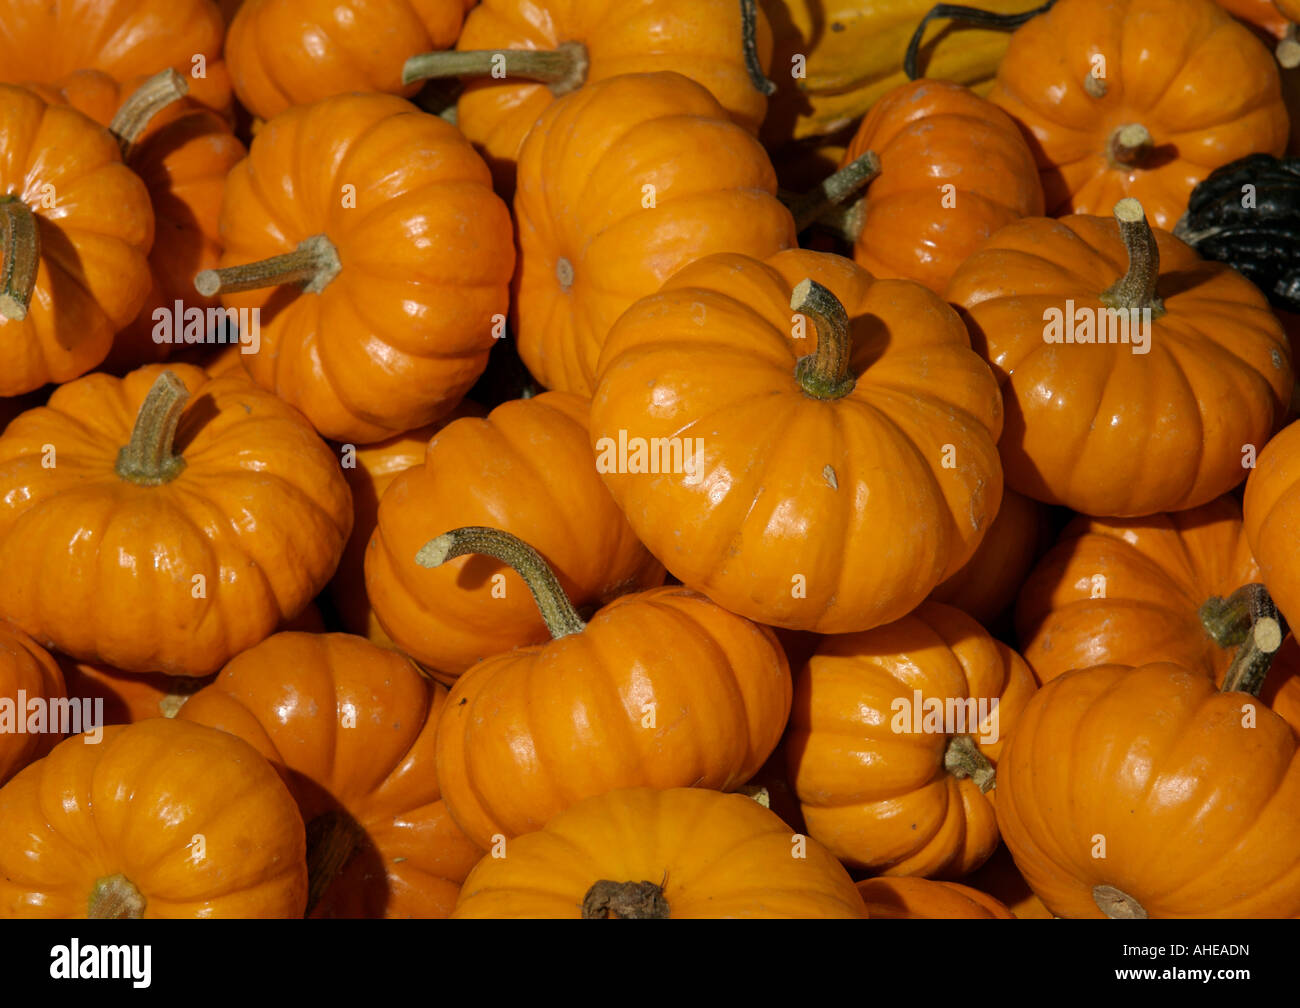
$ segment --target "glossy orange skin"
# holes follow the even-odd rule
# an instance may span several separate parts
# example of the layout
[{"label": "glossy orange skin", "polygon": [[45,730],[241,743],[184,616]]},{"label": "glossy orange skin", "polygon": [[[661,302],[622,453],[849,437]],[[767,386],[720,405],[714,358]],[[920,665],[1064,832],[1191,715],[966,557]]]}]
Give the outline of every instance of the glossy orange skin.
[{"label": "glossy orange skin", "polygon": [[[0,40],[0,83],[30,81],[61,87],[80,71],[97,69],[121,84],[146,77],[170,67],[186,78],[194,101],[227,115],[231,106],[230,78],[221,54],[225,26],[219,8],[210,0],[55,0],[42,3],[23,2],[8,5],[5,15],[5,31]],[[194,56],[203,55],[203,77],[195,76]]]},{"label": "glossy orange skin", "polygon": [[1051,542],[1046,507],[1005,487],[1002,502],[987,532],[969,561],[932,591],[928,599],[961,609],[982,624],[988,625],[1012,603],[1035,561]]},{"label": "glossy orange skin", "polygon": [[[99,373],[58,388],[47,406],[21,415],[0,438],[0,565],[9,570],[42,571],[42,576],[0,579],[0,612],[40,641],[78,660],[100,663],[125,671],[202,677],[219,669],[230,657],[268,636],[286,615],[299,613],[326,583],[336,567],[352,523],[350,495],[336,459],[296,411],[244,378],[209,379],[197,366],[144,367],[119,380]],[[160,372],[174,372],[192,393],[177,433],[177,446],[188,464],[174,480],[159,486],[141,486],[124,480],[115,472],[118,450],[128,442],[140,405]],[[195,598],[195,575],[203,575],[202,597]],[[47,446],[53,446],[56,465],[46,468]]]},{"label": "glossy orange skin", "polygon": [[[752,85],[744,64],[739,3],[731,0],[567,0],[483,0],[467,15],[456,50],[550,49],[569,41],[585,44],[589,62],[584,88],[621,75],[673,71],[699,83],[723,106],[725,115],[754,135],[767,109],[767,98]],[[529,132],[557,98],[548,87],[535,81],[485,78],[468,80],[457,105],[458,125],[489,161],[501,192],[512,192],[514,168]],[[757,10],[756,41],[760,65],[769,67],[774,41],[768,20],[761,7]],[[623,114],[634,113],[634,106],[624,106]]]},{"label": "glossy orange skin", "polygon": [[876,276],[916,280],[941,295],[953,272],[983,240],[1004,225],[1022,217],[1043,215],[1044,202],[1034,157],[1014,122],[1002,110],[963,86],[949,81],[920,79],[894,89],[873,105],[855,132],[840,163],[841,168],[871,150],[880,158],[881,172],[866,188],[863,223],[854,246],[853,259]]},{"label": "glossy orange skin", "polygon": [[154,238],[154,219],[146,186],[122,161],[116,143],[108,133],[75,109],[48,104],[33,92],[0,83],[0,133],[6,140],[0,151],[0,196],[15,195],[36,215],[41,257],[27,317],[21,322],[0,317],[0,343],[6,348],[0,374],[0,396],[18,396],[52,382],[67,382],[96,367],[107,355],[115,332],[129,323],[147,297],[151,277],[147,257]]},{"label": "glossy orange skin", "polygon": [[446,917],[453,907],[461,883],[482,853],[450,820],[434,768],[434,741],[439,721],[448,708],[445,688],[426,679],[408,658],[348,634],[279,633],[234,658],[211,685],[190,698],[176,716],[225,730],[248,741],[281,773],[307,823],[327,812],[343,809],[366,831],[359,845],[312,912],[314,917]]},{"label": "glossy orange skin", "polygon": [[[970,350],[966,331],[948,305],[918,283],[875,279],[847,258],[795,249],[762,261],[739,255],[717,255],[695,262],[626,312],[611,331],[599,363],[599,382],[591,413],[592,445],[620,436],[700,438],[698,483],[685,473],[607,473],[601,474],[638,536],[678,579],[741,615],[772,625],[830,634],[863,630],[904,616],[969,559],[987,529],[1003,490],[995,443],[1002,425],[1001,404],[987,366]],[[815,349],[816,333],[810,320],[803,336],[795,335],[790,304],[792,289],[806,277],[821,283],[842,301],[852,325],[851,369],[858,377],[852,392],[837,401],[806,396],[795,379],[796,360]]]},{"label": "glossy orange skin", "polygon": [[909,877],[880,877],[860,881],[855,884],[867,906],[870,917],[876,919],[1016,919],[1010,909],[996,899],[969,886],[956,883]]},{"label": "glossy orange skin", "polygon": [[232,16],[225,48],[234,89],[242,105],[255,115],[267,120],[294,105],[308,104],[343,92],[382,92],[411,97],[421,88],[419,83],[404,87],[401,82],[403,64],[413,55],[451,47],[459,34],[465,13],[476,0],[246,0]]},{"label": "glossy orange skin", "polygon": [[1211,596],[1229,597],[1238,587],[1260,580],[1260,573],[1243,530],[1240,506],[1227,495],[1199,508],[1133,520],[1076,518],[1025,581],[1017,604],[1016,621],[1022,654],[1042,684],[1070,670],[1102,664],[1139,665],[1157,661],[1173,662],[1221,681],[1234,653],[1215,644],[1201,625],[1197,611]]},{"label": "glossy orange skin", "polygon": [[959,778],[944,768],[945,750],[954,732],[913,732],[910,712],[900,733],[894,730],[899,698],[911,709],[916,689],[927,699],[997,698],[999,704],[969,734],[996,770],[1005,743],[1035,687],[1030,670],[1015,652],[992,637],[963,612],[935,603],[925,603],[908,617],[867,632],[829,637],[795,678],[794,702],[785,742],[789,773],[809,831],[848,866],[880,874],[959,878],[981,866],[999,843],[994,813],[995,788],[983,794],[971,778]]},{"label": "glossy orange skin", "polygon": [[268,762],[242,739],[201,725],[165,718],[154,718],[135,725],[105,727],[99,744],[86,744],[81,735],[67,740],[0,789],[0,917],[85,918],[95,880],[121,872],[146,899],[144,918],[301,918],[307,895],[304,829],[290,794]]},{"label": "glossy orange skin", "polygon": [[451,423],[429,440],[420,465],[396,476],[379,502],[378,521],[365,554],[366,590],[378,622],[398,647],[427,666],[438,679],[448,684],[479,659],[549,640],[550,634],[523,579],[506,565],[485,555],[468,555],[427,570],[413,560],[421,547],[436,536],[460,526],[489,526],[509,532],[535,548],[550,565],[575,608],[596,608],[624,593],[662,584],[665,571],[637,538],[596,473],[588,438],[586,398],[559,392],[504,403],[483,419],[465,418]]},{"label": "glossy orange skin", "polygon": [[[1049,216],[1077,213],[1105,215],[1122,196],[1138,197],[1153,225],[1171,230],[1185,210],[1191,190],[1215,168],[1257,151],[1280,155],[1286,147],[1289,125],[1274,59],[1257,37],[1210,0],[1062,0],[1047,13],[1029,21],[1014,34],[989,98],[1021,123],[1037,156]],[[1111,161],[1108,144],[1117,127],[1138,122],[1149,130],[1155,147],[1145,165],[1129,167]],[[1105,57],[1106,96],[1094,99],[1083,88],[1093,69],[1094,54]]]},{"label": "glossy orange skin", "polygon": [[662,886],[672,919],[796,918],[860,919],[867,916],[862,900],[844,868],[815,839],[804,837],[804,858],[791,856],[798,838],[778,817],[748,798],[699,788],[646,789],[633,787],[590,798],[558,814],[544,829],[507,842],[505,857],[485,856],[466,879],[453,918],[579,918],[585,894],[596,881],[651,881]]},{"label": "glossy orange skin", "polygon": [[[640,297],[652,294],[677,270],[711,253],[736,252],[762,258],[797,244],[792,216],[777,198],[777,176],[758,141],[726,118],[723,109],[703,87],[677,74],[627,75],[589,86],[552,104],[532,131],[520,157],[519,183],[514,205],[519,229],[519,260],[513,288],[512,320],[521,356],[531,373],[547,388],[592,395],[597,360],[608,331],[620,314]],[[559,272],[566,261],[572,268],[571,286],[566,288]],[[653,186],[654,209],[648,209],[645,186]]]},{"label": "glossy orange skin", "polygon": [[[35,699],[58,699],[69,695],[62,672],[48,652],[15,626],[0,619],[0,696],[13,705],[12,715],[26,727],[28,709],[18,704],[20,690],[28,701]],[[15,723],[10,730],[0,731],[0,785],[30,763],[46,755],[60,737],[54,732],[35,733],[19,732]]]},{"label": "glossy orange skin", "polygon": [[1053,915],[1033,892],[1017,868],[1005,844],[1000,844],[991,858],[978,870],[965,880],[968,885],[992,897],[1007,907],[1017,919],[1053,919]]},{"label": "glossy orange skin", "polygon": [[543,827],[554,814],[587,797],[627,787],[736,789],[756,774],[780,739],[790,710],[791,680],[785,656],[771,631],[727,612],[691,590],[672,586],[621,596],[599,611],[581,632],[485,659],[456,680],[437,739],[437,773],[454,820],[486,851],[498,834],[511,838]]},{"label": "glossy orange skin", "polygon": [[400,473],[423,463],[429,440],[448,423],[465,416],[482,417],[487,412],[476,403],[464,400],[443,420],[370,445],[353,446],[343,459],[343,472],[351,490],[354,513],[352,532],[329,591],[343,629],[385,647],[396,646],[380,624],[371,607],[365,586],[364,564],[366,551],[377,524],[380,499]]},{"label": "glossy orange skin", "polygon": [[1003,228],[957,269],[945,297],[963,311],[975,349],[991,363],[1001,385],[1007,420],[999,446],[1007,484],[1024,495],[1091,515],[1132,517],[1197,507],[1230,490],[1243,479],[1242,445],[1263,445],[1286,414],[1294,378],[1290,350],[1282,328],[1258,289],[1229,266],[1205,260],[1169,233],[1153,228],[1161,261],[1157,292],[1166,313],[1151,319],[1147,354],[1121,343],[1046,343],[1044,336],[1048,309],[1101,312],[1100,295],[1127,272],[1128,260],[1115,220],[1078,214],[1058,221],[1029,217]]},{"label": "glossy orange skin", "polygon": [[[1000,761],[997,812],[1002,835],[1024,876],[1047,907],[1059,918],[1103,917],[1091,895],[1094,885],[1112,885],[1137,900],[1152,918],[1288,918],[1300,913],[1300,837],[1293,827],[1300,810],[1300,768],[1296,737],[1286,722],[1247,694],[1219,692],[1203,673],[1165,662],[1141,666],[1103,665],[1061,676],[1042,688],[1027,708]],[[1096,857],[1098,836],[1105,837],[1105,858]],[[1247,707],[1253,708],[1253,723],[1245,724]]]},{"label": "glossy orange skin", "polygon": [[1291,626],[1300,628],[1300,564],[1296,559],[1296,544],[1300,534],[1300,420],[1289,425],[1264,446],[1247,481],[1243,505],[1245,532],[1262,571],[1264,584]]},{"label": "glossy orange skin", "polygon": [[[491,190],[488,169],[455,127],[397,97],[375,93],[343,95],[288,110],[267,123],[255,136],[249,155],[228,177],[220,218],[224,266],[252,262],[293,251],[306,238],[324,233],[336,247],[342,270],[318,295],[295,284],[221,296],[224,306],[262,308],[260,353],[245,356],[244,366],[256,380],[301,410],[323,436],[342,442],[369,443],[430,423],[451,411],[485,368],[496,318],[504,322],[514,258],[511,222],[505,204]],[[355,207],[345,207],[344,185],[355,185]]]}]

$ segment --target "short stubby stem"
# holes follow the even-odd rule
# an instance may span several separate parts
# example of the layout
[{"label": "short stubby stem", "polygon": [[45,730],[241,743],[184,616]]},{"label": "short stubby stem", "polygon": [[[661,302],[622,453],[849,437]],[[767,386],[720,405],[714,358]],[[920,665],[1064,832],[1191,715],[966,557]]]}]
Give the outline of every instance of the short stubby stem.
[{"label": "short stubby stem", "polygon": [[88,899],[87,914],[88,919],[142,919],[146,906],[146,900],[135,885],[120,873],[100,878],[94,884]]},{"label": "short stubby stem", "polygon": [[586,82],[589,66],[587,47],[582,42],[566,41],[553,50],[527,49],[449,51],[423,53],[412,57],[404,64],[402,78],[404,86],[423,80],[451,78],[484,78],[511,81],[523,80],[544,84],[558,97],[580,88]]},{"label": "short stubby stem", "polygon": [[35,216],[27,205],[15,195],[0,196],[0,315],[11,321],[20,322],[26,319],[38,274],[40,254],[39,232]]},{"label": "short stubby stem", "polygon": [[119,452],[116,467],[118,477],[141,486],[158,486],[174,480],[185,468],[185,459],[173,450],[176,431],[190,394],[182,380],[172,371],[164,371],[159,375],[139,410],[130,440]]},{"label": "short stubby stem", "polygon": [[794,288],[790,304],[791,310],[805,315],[813,321],[817,334],[817,351],[796,360],[795,378],[803,392],[811,397],[824,400],[838,399],[850,393],[856,384],[856,376],[850,372],[851,338],[850,324],[844,306],[827,288],[808,278],[803,280]]},{"label": "short stubby stem", "polygon": [[953,735],[949,742],[944,754],[944,768],[959,779],[971,778],[983,794],[996,786],[996,770],[988,759],[979,749],[971,735]]},{"label": "short stubby stem", "polygon": [[1123,891],[1113,886],[1102,884],[1093,887],[1092,893],[1094,902],[1105,916],[1112,919],[1148,919],[1148,914],[1140,902]]},{"label": "short stubby stem", "polygon": [[1154,146],[1154,141],[1148,129],[1140,123],[1121,125],[1112,132],[1108,145],[1108,153],[1114,164],[1128,168],[1142,167]]},{"label": "short stubby stem", "polygon": [[304,293],[321,293],[342,269],[335,246],[326,235],[320,234],[305,239],[291,252],[250,263],[202,271],[195,276],[195,286],[198,292],[205,297],[297,283],[302,285]]},{"label": "short stubby stem", "polygon": [[1212,597],[1200,609],[1200,619],[1209,636],[1221,647],[1237,647],[1221,689],[1225,692],[1241,692],[1258,697],[1275,656],[1288,632],[1287,623],[1263,584],[1251,583],[1239,588],[1227,598]]},{"label": "short stubby stem", "polygon": [[582,919],[669,919],[671,915],[670,908],[660,885],[648,881],[634,882],[615,882],[607,880],[601,880],[594,883],[585,895],[582,906]]},{"label": "short stubby stem", "polygon": [[[868,151],[823,180],[816,188],[806,193],[783,197],[795,221],[797,234],[842,206],[871,182],[881,172],[880,160],[874,152]],[[856,233],[851,240],[856,241]]]}]

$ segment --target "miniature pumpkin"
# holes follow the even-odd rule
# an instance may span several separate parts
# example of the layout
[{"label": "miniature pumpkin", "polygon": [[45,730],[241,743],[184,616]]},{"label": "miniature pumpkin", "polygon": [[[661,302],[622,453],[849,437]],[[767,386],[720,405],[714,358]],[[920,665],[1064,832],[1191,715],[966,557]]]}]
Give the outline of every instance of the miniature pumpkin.
[{"label": "miniature pumpkin", "polygon": [[874,919],[1016,919],[1010,909],[996,899],[969,886],[957,883],[909,877],[880,877],[860,881],[855,884],[866,904],[869,916]]},{"label": "miniature pumpkin", "polygon": [[859,919],[867,916],[861,898],[844,868],[814,839],[792,832],[778,817],[749,798],[698,788],[630,788],[591,797],[558,814],[541,830],[506,842],[506,857],[485,856],[465,880],[453,918],[682,919],[788,918]]},{"label": "miniature pumpkin", "polygon": [[[51,702],[68,696],[64,678],[58,665],[50,655],[17,627],[0,620],[0,786],[31,762],[44,756],[61,737],[50,722]],[[45,711],[38,724],[30,724],[31,700],[36,700]],[[30,732],[29,727],[40,728]]]},{"label": "miniature pumpkin", "polygon": [[1265,445],[1247,482],[1243,505],[1245,532],[1263,575],[1262,580],[1292,627],[1300,627],[1300,564],[1296,560],[1296,544],[1300,534],[1300,421],[1288,426]]}]

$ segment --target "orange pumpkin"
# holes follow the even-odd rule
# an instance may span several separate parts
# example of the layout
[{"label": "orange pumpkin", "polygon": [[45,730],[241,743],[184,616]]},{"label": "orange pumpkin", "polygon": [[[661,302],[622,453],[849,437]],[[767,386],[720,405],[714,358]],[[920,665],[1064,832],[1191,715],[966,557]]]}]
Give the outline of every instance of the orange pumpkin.
[{"label": "orange pumpkin", "polygon": [[914,281],[877,280],[848,259],[793,249],[762,261],[738,255],[717,255],[692,263],[622,315],[605,343],[591,415],[591,435],[602,477],[640,539],[676,578],[738,614],[770,625],[842,634],[877,626],[905,615],[969,559],[988,527],[1003,489],[994,443],[1002,427],[1001,405],[989,369],[969,348],[967,332],[948,305]]},{"label": "orange pumpkin", "polygon": [[[31,762],[44,756],[62,736],[51,722],[56,710],[52,703],[68,696],[64,678],[58,665],[48,653],[15,626],[0,620],[0,786]],[[36,710],[42,712],[39,721],[34,721],[30,715]]]},{"label": "orange pumpkin", "polygon": [[122,161],[113,137],[78,111],[48,104],[32,92],[0,83],[0,135],[6,138],[0,161],[0,343],[5,347],[0,365],[0,396],[18,396],[52,382],[68,382],[98,365],[108,353],[114,333],[129,323],[143,304],[151,282],[147,255],[154,238],[154,219],[146,186]]},{"label": "orange pumpkin", "polygon": [[847,865],[881,874],[960,878],[986,862],[999,842],[993,802],[1001,753],[1035,687],[1030,670],[1015,652],[992,637],[963,612],[937,603],[924,603],[912,615],[868,632],[827,637],[805,667],[796,675],[793,706],[785,743],[791,782],[799,799],[808,831]]},{"label": "orange pumpkin", "polygon": [[594,470],[588,438],[587,401],[577,395],[555,392],[502,404],[484,419],[464,418],[452,423],[429,439],[420,464],[396,476],[379,502],[377,523],[366,552],[366,592],[378,622],[396,644],[448,684],[479,659],[550,639],[547,627],[520,576],[503,563],[488,556],[468,556],[436,569],[421,569],[412,562],[418,550],[433,536],[464,525],[494,525],[529,543],[548,560],[567,596],[583,610],[594,609],[629,591],[662,584],[664,570],[638,540]]},{"label": "orange pumpkin", "polygon": [[1288,23],[1287,19],[1273,0],[1216,0],[1219,6],[1244,22],[1254,27],[1266,35],[1279,39],[1286,34]]},{"label": "orange pumpkin", "polygon": [[226,308],[260,310],[260,346],[243,361],[255,380],[303,412],[323,436],[343,442],[370,443],[433,422],[452,410],[484,368],[495,336],[503,332],[514,256],[508,210],[491,189],[487,167],[454,127],[395,96],[371,93],[343,95],[282,112],[258,131],[247,157],[229,175],[221,209],[222,269],[200,273],[195,284],[203,295],[219,294]]},{"label": "orange pumpkin", "polygon": [[692,591],[674,585],[621,596],[584,622],[574,610],[544,560],[521,540],[493,528],[463,528],[444,533],[421,549],[418,563],[431,567],[467,553],[485,553],[511,565],[528,583],[553,640],[484,659],[459,678],[453,686],[437,738],[437,773],[455,822],[484,850],[500,840],[541,828],[552,816],[583,798],[626,787],[702,787],[720,790],[738,789],[757,773],[779,741],[790,709],[790,676],[785,656],[771,631],[732,614]]},{"label": "orange pumpkin", "polygon": [[306,825],[311,917],[446,917],[453,907],[462,881],[482,854],[450,820],[434,768],[434,736],[447,708],[446,689],[425,679],[407,658],[347,634],[278,633],[230,661],[212,684],[191,697],[176,716],[224,730],[248,741],[278,770],[292,794]]},{"label": "orange pumpkin", "polygon": [[67,739],[0,789],[0,918],[301,918],[307,897],[304,828],[289,792],[266,760],[243,739],[201,725],[156,717],[132,726],[108,726],[98,744],[87,744],[84,735]]},{"label": "orange pumpkin", "polygon": [[677,270],[710,253],[737,252],[761,258],[796,244],[794,219],[777,197],[776,176],[765,152],[754,138],[726,118],[724,110],[703,87],[677,74],[628,74],[597,83],[551,104],[530,134],[520,156],[515,212],[519,230],[519,263],[515,279],[512,322],[520,354],[531,373],[547,388],[592,395],[597,360],[609,329],[622,312],[640,297],[652,294]]},{"label": "orange pumpkin", "polygon": [[1300,627],[1300,564],[1296,559],[1296,544],[1300,536],[1300,420],[1289,425],[1264,446],[1247,481],[1243,505],[1245,531],[1253,553],[1258,559],[1263,582],[1292,627]]},{"label": "orange pumpkin", "polygon": [[630,788],[592,797],[558,814],[542,830],[505,842],[506,857],[485,856],[467,877],[452,918],[679,919],[796,918],[861,919],[867,915],[861,898],[844,868],[815,840],[792,832],[779,818],[749,798],[697,788]]},{"label": "orange pumpkin", "polygon": [[1140,204],[1128,198],[1115,206],[1117,222],[1081,214],[1058,220],[1027,218],[1002,228],[955,272],[945,296],[963,310],[975,348],[992,364],[1002,387],[1007,419],[999,446],[1008,486],[1025,495],[1092,515],[1132,517],[1193,508],[1224,494],[1243,479],[1243,445],[1262,445],[1285,415],[1294,381],[1290,352],[1282,329],[1259,290],[1231,267],[1205,260],[1169,233],[1148,227]]},{"label": "orange pumpkin", "polygon": [[48,405],[21,415],[0,438],[0,569],[43,571],[41,578],[0,578],[0,613],[37,639],[79,660],[106,664],[123,671],[202,676],[218,670],[231,656],[269,635],[281,620],[302,610],[327,582],[337,564],[353,520],[348,489],[331,452],[292,408],[246,379],[214,379],[190,365],[152,365],[117,379],[98,373],[57,388]]},{"label": "orange pumpkin", "polygon": [[1017,868],[1005,844],[1000,844],[991,858],[978,870],[965,880],[968,885],[994,898],[1007,907],[1017,919],[1053,919],[1053,915],[1033,892]]},{"label": "orange pumpkin", "polygon": [[857,882],[856,886],[866,905],[870,917],[876,919],[1016,919],[1010,909],[996,899],[969,886],[956,883],[908,877],[880,877]]},{"label": "orange pumpkin", "polygon": [[1275,63],[1257,37],[1210,0],[1060,0],[1050,11],[1025,23],[1013,36],[989,98],[1022,124],[1037,157],[1049,215],[1107,213],[1121,197],[1140,199],[1157,227],[1171,229],[1184,211],[1192,189],[1214,169],[1253,152],[1283,153],[1290,128]]},{"label": "orange pumpkin", "polygon": [[876,276],[912,279],[941,294],[955,269],[994,231],[1020,217],[1043,215],[1044,205],[1035,160],[1014,122],[1000,109],[960,85],[948,81],[920,79],[898,87],[875,103],[854,134],[841,160],[841,169],[870,150],[878,156],[880,169],[856,209],[854,260]]}]

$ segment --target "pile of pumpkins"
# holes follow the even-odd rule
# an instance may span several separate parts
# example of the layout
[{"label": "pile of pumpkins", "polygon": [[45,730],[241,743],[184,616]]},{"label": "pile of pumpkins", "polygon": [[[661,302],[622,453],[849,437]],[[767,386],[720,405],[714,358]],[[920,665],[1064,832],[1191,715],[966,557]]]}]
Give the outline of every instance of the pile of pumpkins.
[{"label": "pile of pumpkins", "polygon": [[1300,619],[1300,184],[1300,0],[996,0],[955,19],[919,0],[223,0],[0,0],[0,814],[0,917],[1113,917],[1300,917],[1300,650],[1289,628]]}]

